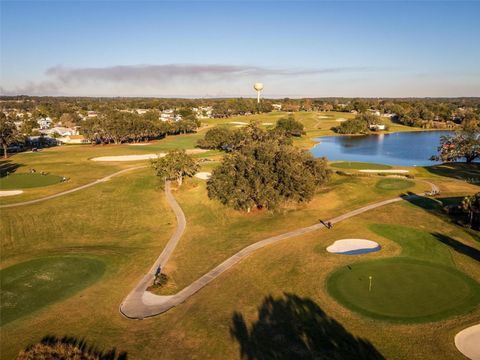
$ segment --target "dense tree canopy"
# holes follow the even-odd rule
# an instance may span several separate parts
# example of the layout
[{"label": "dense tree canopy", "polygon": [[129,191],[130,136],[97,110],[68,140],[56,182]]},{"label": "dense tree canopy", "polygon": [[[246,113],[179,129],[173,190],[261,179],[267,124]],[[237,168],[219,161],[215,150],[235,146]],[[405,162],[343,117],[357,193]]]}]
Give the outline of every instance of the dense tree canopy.
[{"label": "dense tree canopy", "polygon": [[462,202],[461,207],[464,212],[468,214],[469,222],[471,227],[476,230],[480,230],[480,192],[470,196],[465,197]]},{"label": "dense tree canopy", "polygon": [[300,122],[296,120],[293,114],[290,114],[288,117],[279,119],[276,124],[276,129],[279,130],[284,131],[287,136],[294,136],[299,137],[305,134],[304,127],[304,125]]},{"label": "dense tree canopy", "polygon": [[184,176],[192,177],[197,172],[199,167],[195,159],[186,153],[185,150],[172,150],[164,156],[156,159],[152,159],[151,164],[156,173],[156,175],[166,180],[177,180],[178,185],[182,185]]},{"label": "dense tree canopy", "polygon": [[326,159],[316,159],[309,152],[301,150],[279,139],[274,138],[271,134],[254,138],[250,132],[258,130],[254,127],[242,129],[246,134],[249,140],[230,154],[225,156],[220,166],[215,169],[207,184],[207,188],[209,197],[235,209],[249,211],[253,208],[262,208],[273,209],[287,202],[299,203],[311,200],[317,187],[326,182],[328,178],[328,171],[326,165]]},{"label": "dense tree canopy", "polygon": [[278,131],[277,129],[267,130],[260,128],[256,122],[252,122],[244,128],[232,129],[225,127],[214,127],[206,132],[204,139],[199,140],[197,145],[201,148],[208,149],[216,149],[228,152],[237,150],[249,143],[253,141],[263,141],[274,140],[286,144],[291,144],[290,136],[284,131]]},{"label": "dense tree canopy", "polygon": [[383,124],[383,123],[380,117],[376,115],[368,113],[362,113],[357,115],[356,115],[354,119],[350,119],[343,122],[335,128],[335,131],[340,134],[366,134],[371,131],[370,126],[375,125]]},{"label": "dense tree canopy", "polygon": [[430,159],[445,162],[454,162],[464,158],[467,163],[470,163],[480,156],[480,134],[474,130],[464,131],[458,132],[454,135],[441,136],[440,145],[438,148],[438,155],[435,155]]},{"label": "dense tree canopy", "polygon": [[3,113],[0,113],[0,142],[3,149],[3,154],[4,158],[7,158],[8,146],[16,143],[23,142],[23,137],[17,129],[15,123],[10,119]]},{"label": "dense tree canopy", "polygon": [[110,111],[97,117],[84,121],[81,126],[81,132],[86,138],[95,143],[112,143],[135,142],[146,141],[152,139],[161,138],[168,134],[177,134],[195,132],[199,125],[197,120],[183,120],[172,122],[165,122],[158,120],[158,117],[152,112],[148,112],[144,115],[139,115],[134,113],[117,111]]}]

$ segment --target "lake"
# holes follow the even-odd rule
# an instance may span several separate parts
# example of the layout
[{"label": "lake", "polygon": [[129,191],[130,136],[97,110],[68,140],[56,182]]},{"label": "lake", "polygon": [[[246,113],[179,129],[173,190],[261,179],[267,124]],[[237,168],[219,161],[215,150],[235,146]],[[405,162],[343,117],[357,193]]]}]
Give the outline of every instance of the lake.
[{"label": "lake", "polygon": [[436,164],[436,162],[428,160],[432,155],[437,154],[437,149],[441,136],[454,134],[450,131],[422,131],[420,132],[403,132],[388,134],[376,134],[361,136],[335,136],[323,137],[314,139],[321,142],[310,150],[315,157],[325,156],[330,160],[340,160],[375,163],[399,166],[423,166]]}]

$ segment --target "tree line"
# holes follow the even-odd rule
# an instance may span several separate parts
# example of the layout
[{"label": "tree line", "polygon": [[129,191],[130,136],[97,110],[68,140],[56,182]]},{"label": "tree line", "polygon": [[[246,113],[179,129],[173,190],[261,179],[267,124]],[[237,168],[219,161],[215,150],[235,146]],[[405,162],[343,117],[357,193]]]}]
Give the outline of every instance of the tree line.
[{"label": "tree line", "polygon": [[172,135],[195,132],[200,125],[199,121],[193,117],[187,117],[178,121],[166,122],[159,120],[158,115],[154,110],[143,115],[139,115],[135,113],[116,111],[110,111],[93,118],[88,119],[82,122],[80,131],[90,142],[104,144],[113,143],[117,144],[127,142],[139,142],[162,138],[168,135]]}]

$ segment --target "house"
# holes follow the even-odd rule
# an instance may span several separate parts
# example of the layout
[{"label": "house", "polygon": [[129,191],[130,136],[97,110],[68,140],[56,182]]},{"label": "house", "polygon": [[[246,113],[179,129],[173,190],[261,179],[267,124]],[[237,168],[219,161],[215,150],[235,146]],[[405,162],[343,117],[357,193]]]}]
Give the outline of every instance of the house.
[{"label": "house", "polygon": [[197,108],[193,106],[192,110],[195,114],[197,118],[202,119],[206,118],[210,118],[212,117],[213,107],[209,106],[201,106]]},{"label": "house", "polygon": [[64,127],[57,126],[50,129],[45,130],[41,131],[43,134],[52,135],[56,133],[57,134],[63,137],[65,136],[76,135],[78,133],[76,129],[75,129]]},{"label": "house", "polygon": [[385,130],[386,127],[385,124],[371,124],[370,126],[369,124],[369,129],[374,131]]},{"label": "house", "polygon": [[272,104],[273,111],[281,111],[282,107],[282,104]]},{"label": "house", "polygon": [[56,139],[62,143],[67,144],[85,144],[89,143],[89,140],[87,139],[82,135],[69,135]]},{"label": "house", "polygon": [[46,117],[44,118],[40,118],[37,120],[37,124],[39,125],[40,130],[44,130],[49,129],[53,121],[50,117]]},{"label": "house", "polygon": [[98,116],[97,112],[93,111],[87,111],[87,117],[89,118],[96,117]]}]

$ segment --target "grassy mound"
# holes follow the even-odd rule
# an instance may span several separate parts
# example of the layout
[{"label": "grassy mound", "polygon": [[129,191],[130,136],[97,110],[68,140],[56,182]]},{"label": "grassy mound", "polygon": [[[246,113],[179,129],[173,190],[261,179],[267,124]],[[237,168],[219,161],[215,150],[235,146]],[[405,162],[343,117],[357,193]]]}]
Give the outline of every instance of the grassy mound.
[{"label": "grassy mound", "polygon": [[385,178],[387,179],[382,179],[378,181],[376,185],[375,185],[377,189],[384,190],[402,190],[407,189],[414,186],[416,184],[412,181],[403,179],[391,178]]},{"label": "grassy mound", "polygon": [[53,175],[42,175],[38,173],[15,173],[4,177],[0,178],[0,190],[22,189],[29,188],[39,187],[51,185],[61,182],[62,178],[61,176]]},{"label": "grassy mound", "polygon": [[370,170],[384,170],[391,169],[392,167],[388,165],[379,164],[362,162],[335,162],[337,163],[333,163],[329,165],[336,168],[346,169],[363,170],[365,169]]},{"label": "grassy mound", "polygon": [[92,284],[101,277],[105,269],[104,262],[90,258],[65,256],[63,257],[45,257],[14,265],[0,271],[0,281],[1,285],[0,292],[2,300],[0,306],[0,326],[10,322],[69,296]]},{"label": "grassy mound", "polygon": [[[328,292],[349,309],[370,317],[392,321],[407,322],[418,322],[433,321],[468,312],[477,306],[480,300],[480,286],[472,279],[455,269],[437,264],[408,258],[399,257],[354,264],[349,267],[344,267],[332,274],[327,283]],[[372,276],[372,285],[369,291],[369,276]]]}]

